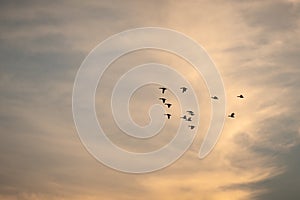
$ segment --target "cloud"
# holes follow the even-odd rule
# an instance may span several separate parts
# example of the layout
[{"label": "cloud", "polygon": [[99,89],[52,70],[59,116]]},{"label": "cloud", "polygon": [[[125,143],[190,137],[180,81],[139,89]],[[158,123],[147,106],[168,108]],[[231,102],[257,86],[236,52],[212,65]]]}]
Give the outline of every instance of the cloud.
[{"label": "cloud", "polygon": [[[218,1],[214,3],[207,1],[129,1],[92,1],[83,3],[78,1],[48,2],[27,1],[22,3],[7,1],[1,6],[0,89],[1,93],[0,106],[0,162],[0,199],[99,199],[99,197],[110,199],[156,198],[173,199],[222,199],[226,198],[237,199],[278,199],[284,196],[290,199],[298,199],[299,176],[296,169],[299,164],[299,97],[296,93],[299,89],[299,3],[284,1],[245,2],[235,1]],[[159,26],[176,29],[194,38],[206,48],[223,76],[227,94],[228,112],[237,112],[237,120],[227,120],[220,140],[213,152],[205,160],[198,160],[196,156],[207,126],[207,119],[203,119],[197,139],[188,152],[172,166],[156,173],[136,176],[116,172],[100,164],[87,153],[79,140],[73,123],[71,105],[72,85],[78,68],[87,53],[96,45],[110,35],[126,29],[140,26]],[[132,64],[155,60],[173,65],[190,78],[200,97],[200,109],[204,110],[204,116],[209,115],[209,98],[203,81],[194,76],[194,71],[187,70],[189,66],[185,63],[165,54],[137,53],[118,63],[107,72],[105,80],[113,82]],[[99,112],[99,117],[110,131],[115,142],[120,144],[124,138],[105,112]],[[104,84],[99,94],[104,94],[96,103],[109,103],[109,99],[105,96],[110,90],[111,84]],[[150,95],[145,87],[135,97],[137,104],[142,105],[143,95]],[[160,136],[149,148],[159,146],[168,138]],[[235,96],[242,93],[247,97],[240,102]],[[147,122],[147,115],[137,119],[142,123]],[[151,102],[146,101],[147,105],[141,109],[146,112]],[[173,123],[163,131],[171,130],[175,128]],[[139,150],[144,144],[137,144],[134,150]],[[138,118],[137,112],[133,111],[133,115]]]},{"label": "cloud", "polygon": [[262,2],[258,1],[239,3],[242,9],[242,16],[244,20],[252,26],[262,28],[263,33],[270,32],[275,34],[278,32],[283,33],[281,32],[286,32],[293,29],[297,27],[297,22],[298,24],[297,18],[299,17],[298,13],[299,5],[295,4],[285,1],[266,1]]},{"label": "cloud", "polygon": [[[249,199],[280,199],[284,198],[295,199],[299,199],[299,193],[297,189],[299,186],[299,177],[295,170],[299,160],[297,156],[299,152],[299,111],[297,104],[300,102],[299,96],[294,93],[299,87],[299,71],[297,65],[299,58],[293,55],[299,54],[298,42],[299,38],[299,17],[297,13],[298,5],[293,5],[287,2],[279,1],[274,3],[268,1],[262,4],[257,2],[252,5],[242,5],[244,12],[240,13],[249,28],[255,33],[249,39],[254,43],[248,48],[243,47],[229,50],[234,56],[239,52],[239,56],[243,58],[250,55],[248,60],[236,59],[237,65],[243,66],[240,70],[239,77],[232,76],[236,79],[242,79],[243,85],[252,82],[251,91],[257,97],[251,100],[256,102],[252,106],[256,113],[253,116],[252,125],[247,131],[241,130],[234,135],[234,141],[240,150],[237,154],[233,152],[228,154],[231,165],[235,168],[245,170],[258,169],[263,176],[257,175],[257,180],[248,180],[244,183],[228,185],[225,188],[249,191],[250,194]],[[275,20],[280,16],[287,21]]]}]

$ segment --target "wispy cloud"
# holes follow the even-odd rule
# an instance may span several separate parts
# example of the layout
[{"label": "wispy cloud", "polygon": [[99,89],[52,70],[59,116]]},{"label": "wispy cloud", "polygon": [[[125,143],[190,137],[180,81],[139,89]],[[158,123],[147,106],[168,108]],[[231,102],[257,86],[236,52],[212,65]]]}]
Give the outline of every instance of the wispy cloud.
[{"label": "wispy cloud", "polygon": [[[253,1],[249,2],[231,1],[192,1],[129,1],[51,2],[28,1],[22,3],[4,2],[1,7],[0,88],[1,93],[0,106],[0,181],[0,199],[97,199],[101,198],[114,199],[227,199],[299,199],[300,194],[297,189],[300,183],[297,171],[299,164],[299,94],[299,30],[299,13],[300,1]],[[208,123],[207,118],[202,118],[199,134],[191,148],[183,157],[170,167],[159,172],[142,175],[132,175],[116,172],[100,164],[87,153],[77,136],[72,117],[71,102],[72,88],[77,69],[88,52],[101,41],[110,35],[126,29],[142,26],[158,26],[176,29],[192,37],[205,47],[219,69],[223,77],[227,95],[227,110],[237,112],[236,120],[227,120],[220,140],[213,152],[205,160],[198,160],[196,156]],[[97,103],[109,105],[109,98],[105,95],[110,92],[112,85],[104,82],[113,83],[129,66],[155,60],[172,65],[188,77],[199,95],[200,107],[204,115],[209,115],[209,97],[203,81],[186,69],[190,67],[187,63],[165,53],[154,53],[150,51],[142,53],[137,52],[116,63],[107,72],[97,94]],[[98,115],[116,143],[121,145],[126,137],[120,136],[121,132],[115,125],[110,114],[99,112]],[[152,140],[148,145],[149,149],[161,146],[163,142],[169,140],[170,133]],[[144,96],[149,94],[151,87],[142,89],[133,100],[140,106]],[[141,118],[134,110],[132,115],[141,123],[147,123],[147,114]],[[177,127],[175,122],[164,129],[163,134]],[[240,102],[235,96],[242,93],[247,97]],[[142,110],[146,112],[152,101],[147,101]],[[144,145],[138,144],[134,150],[139,150]],[[125,144],[133,144],[138,141],[132,141]]]}]

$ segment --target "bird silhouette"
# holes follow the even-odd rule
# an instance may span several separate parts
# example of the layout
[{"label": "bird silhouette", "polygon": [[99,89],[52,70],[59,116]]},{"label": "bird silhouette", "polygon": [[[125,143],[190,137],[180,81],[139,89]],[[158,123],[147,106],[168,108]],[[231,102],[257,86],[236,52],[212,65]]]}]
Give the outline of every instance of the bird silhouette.
[{"label": "bird silhouette", "polygon": [[241,94],[242,95],[236,96],[239,98],[243,98],[245,97]]},{"label": "bird silhouette", "polygon": [[167,99],[162,97],[158,99],[162,101],[162,103],[165,103]]},{"label": "bird silhouette", "polygon": [[169,109],[172,105],[171,103],[170,103],[165,103],[165,106],[166,104]]},{"label": "bird silhouette", "polygon": [[163,114],[166,115],[169,120],[171,118],[171,114]]},{"label": "bird silhouette", "polygon": [[195,128],[195,127],[196,126],[192,125],[187,126],[191,128],[191,130]]},{"label": "bird silhouette", "polygon": [[182,94],[183,93],[187,91],[187,89],[188,88],[184,87],[179,88],[182,90]]},{"label": "bird silhouette", "polygon": [[233,118],[235,118],[235,113],[230,113],[232,114],[228,115],[228,117]]},{"label": "bird silhouette", "polygon": [[194,116],[194,112],[192,111],[185,111],[188,113],[192,116]]},{"label": "bird silhouette", "polygon": [[159,89],[161,89],[163,94],[164,94],[164,92],[168,89],[164,87],[160,87]]},{"label": "bird silhouette", "polygon": [[213,96],[210,98],[217,100],[218,100],[218,97],[217,96]]},{"label": "bird silhouette", "polygon": [[185,120],[187,121],[192,121],[191,117],[190,117]]},{"label": "bird silhouette", "polygon": [[187,116],[185,114],[183,117],[179,117],[186,120],[187,118]]}]

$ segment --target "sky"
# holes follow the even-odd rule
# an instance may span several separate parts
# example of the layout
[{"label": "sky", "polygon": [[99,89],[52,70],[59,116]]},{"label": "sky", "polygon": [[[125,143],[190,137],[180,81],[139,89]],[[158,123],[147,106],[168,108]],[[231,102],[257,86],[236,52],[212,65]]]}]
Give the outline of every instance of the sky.
[{"label": "sky", "polygon": [[[300,159],[299,90],[300,64],[300,0],[268,0],[260,1],[214,0],[193,0],[181,1],[177,0],[149,1],[128,0],[98,1],[32,1],[1,1],[0,16],[0,67],[0,199],[16,200],[81,199],[91,200],[95,199],[124,200],[136,199],[215,200],[228,199],[239,200],[300,199],[300,175],[299,171]],[[196,157],[209,123],[206,117],[201,118],[196,138],[190,149],[177,161],[167,168],[155,172],[137,175],[124,173],[108,168],[96,160],[85,149],[78,136],[72,114],[72,91],[76,73],[84,59],[94,47],[111,35],[128,29],[148,26],[168,28],[181,32],[197,41],[207,52],[214,62],[223,79],[226,95],[226,111],[238,113],[236,119],[226,119],[221,137],[210,155],[201,160]],[[169,53],[150,50],[145,50],[132,53],[122,57],[111,65],[99,83],[96,98],[97,117],[112,140],[119,145],[132,150],[152,150],[161,146],[173,136],[179,121],[174,120],[165,124],[160,135],[148,141],[129,140],[117,127],[112,118],[109,95],[115,83],[130,67],[149,62],[157,62],[167,64],[184,73],[193,86],[198,96],[201,115],[209,116],[210,97],[203,79],[196,76],[191,66],[181,59]],[[157,86],[149,85],[138,90],[131,100],[130,109],[133,119],[139,124],[144,125],[149,122],[147,111],[159,93],[154,92]],[[174,101],[174,109],[178,110],[178,103],[171,93],[168,97]],[[241,93],[246,97],[241,101],[235,97]]]}]

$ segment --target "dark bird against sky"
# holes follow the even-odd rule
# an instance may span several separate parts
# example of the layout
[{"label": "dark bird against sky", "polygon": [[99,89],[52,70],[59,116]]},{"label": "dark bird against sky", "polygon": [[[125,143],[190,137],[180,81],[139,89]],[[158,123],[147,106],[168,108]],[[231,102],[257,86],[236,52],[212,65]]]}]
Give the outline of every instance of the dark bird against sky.
[{"label": "dark bird against sky", "polygon": [[191,128],[191,130],[195,128],[195,127],[196,126],[192,125],[187,126]]},{"label": "dark bird against sky", "polygon": [[173,105],[170,103],[165,103],[165,105],[169,108]]},{"label": "dark bird against sky", "polygon": [[182,94],[183,93],[187,91],[187,89],[188,88],[184,87],[179,88],[182,90]]},{"label": "dark bird against sky", "polygon": [[187,121],[192,121],[191,117],[190,117],[185,120]]},{"label": "dark bird against sky", "polygon": [[185,114],[183,117],[179,117],[186,120],[187,118],[187,116]]},{"label": "dark bird against sky", "polygon": [[192,116],[194,116],[194,112],[192,111],[185,111],[188,113]]},{"label": "dark bird against sky", "polygon": [[158,99],[162,101],[162,103],[165,103],[167,99],[162,97]]},{"label": "dark bird against sky", "polygon": [[171,116],[171,115],[172,114],[163,114],[166,115],[169,120]]},{"label": "dark bird against sky", "polygon": [[235,118],[235,113],[230,113],[232,114],[228,115],[228,117],[233,118]]},{"label": "dark bird against sky", "polygon": [[158,88],[161,89],[163,94],[164,94],[167,89],[168,88],[162,87]]}]

